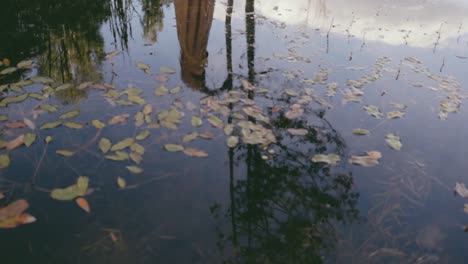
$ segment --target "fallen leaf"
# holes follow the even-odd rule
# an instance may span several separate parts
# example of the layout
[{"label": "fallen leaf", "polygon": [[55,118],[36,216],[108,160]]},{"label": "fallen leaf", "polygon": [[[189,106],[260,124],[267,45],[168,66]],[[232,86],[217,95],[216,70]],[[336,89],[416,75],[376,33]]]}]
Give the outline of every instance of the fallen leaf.
[{"label": "fallen leaf", "polygon": [[457,182],[455,186],[454,191],[459,195],[464,198],[468,198],[468,189],[466,188],[464,183],[459,183]]},{"label": "fallen leaf", "polygon": [[146,64],[142,62],[136,62],[136,66],[140,69],[144,71],[146,73],[150,75],[152,74],[152,72],[149,66],[149,65]]},{"label": "fallen leaf", "polygon": [[64,188],[57,188],[52,190],[51,193],[51,197],[54,199],[64,201],[72,200],[80,196],[84,196],[87,194],[89,182],[89,178],[84,176],[80,176],[77,180],[76,184],[71,185],[71,186]]},{"label": "fallen leaf", "polygon": [[2,221],[14,216],[18,215],[24,212],[29,206],[28,202],[24,199],[20,199],[15,201],[4,207],[0,208],[0,221]]},{"label": "fallen leaf", "polygon": [[7,123],[6,122],[5,127],[6,127],[10,129],[17,129],[26,127],[26,124],[22,121],[11,121]]},{"label": "fallen leaf", "polygon": [[171,95],[172,94],[176,94],[180,92],[181,91],[181,87],[179,86],[176,87],[170,90]]},{"label": "fallen leaf", "polygon": [[111,141],[109,139],[105,138],[101,138],[98,144],[100,149],[103,153],[107,153],[110,150],[111,146]]},{"label": "fallen leaf", "polygon": [[125,179],[121,178],[123,177],[118,177],[117,180],[118,186],[122,189],[126,188],[126,183]]},{"label": "fallen leaf", "polygon": [[136,113],[134,117],[135,122],[135,126],[137,127],[141,127],[144,123],[145,122],[144,118],[144,114],[140,111]]},{"label": "fallen leaf", "polygon": [[142,157],[139,153],[135,152],[131,152],[129,155],[129,158],[136,163],[139,164],[143,161]]},{"label": "fallen leaf", "polygon": [[24,136],[24,145],[27,147],[31,146],[35,141],[36,139],[36,134],[32,133],[26,133]]},{"label": "fallen leaf", "polygon": [[9,141],[6,145],[6,147],[9,151],[10,150],[14,149],[24,144],[24,133],[13,140]]},{"label": "fallen leaf", "polygon": [[114,155],[106,155],[105,158],[110,160],[117,161],[124,161],[129,159],[129,155],[127,153],[120,151],[116,151]]},{"label": "fallen leaf", "polygon": [[150,104],[146,104],[144,107],[142,112],[144,113],[142,114],[148,115],[152,113],[153,109],[152,105]]},{"label": "fallen leaf", "polygon": [[53,139],[51,136],[46,136],[45,141],[48,145]]},{"label": "fallen leaf", "polygon": [[405,114],[406,113],[396,110],[398,111],[392,111],[387,113],[387,118],[392,119],[400,118],[404,116]]},{"label": "fallen leaf", "polygon": [[23,118],[24,125],[25,123],[27,127],[28,126],[31,130],[33,130],[35,129],[35,125],[34,122],[27,118]]},{"label": "fallen leaf", "polygon": [[42,104],[38,106],[40,107],[39,108],[44,111],[51,112],[51,113],[53,112],[57,112],[58,110],[56,106],[48,104]]},{"label": "fallen leaf", "polygon": [[66,119],[75,117],[79,115],[80,111],[78,110],[73,110],[68,112],[67,112],[59,116],[59,119]]},{"label": "fallen leaf", "polygon": [[360,128],[356,129],[355,129],[351,132],[355,135],[368,135],[370,133],[369,130],[364,129]]},{"label": "fallen leaf", "polygon": [[333,154],[317,154],[313,156],[311,160],[316,163],[326,163],[332,165],[336,165],[341,159],[339,155]]},{"label": "fallen leaf", "polygon": [[287,129],[288,133],[292,135],[300,136],[304,136],[308,134],[308,131],[305,129],[298,129],[291,128]]},{"label": "fallen leaf", "polygon": [[9,166],[10,162],[10,159],[8,155],[6,154],[1,154],[0,157],[0,169],[3,169]]},{"label": "fallen leaf", "polygon": [[129,95],[128,98],[129,101],[132,102],[142,105],[146,103],[146,101],[142,98],[136,95]]},{"label": "fallen leaf", "polygon": [[141,145],[135,142],[136,143],[133,143],[130,147],[131,151],[135,152],[141,155],[144,155],[145,151],[145,148]]},{"label": "fallen leaf", "polygon": [[136,137],[137,140],[143,140],[147,138],[149,135],[150,137],[151,132],[147,130],[143,130],[145,131],[141,131]]},{"label": "fallen leaf", "polygon": [[168,74],[173,74],[177,72],[174,69],[167,67],[162,66],[159,68],[161,72]]},{"label": "fallen leaf", "polygon": [[239,140],[240,139],[236,136],[229,136],[227,140],[227,146],[231,148],[233,148],[238,144]]},{"label": "fallen leaf", "polygon": [[31,68],[33,63],[33,61],[31,60],[24,60],[17,63],[17,68],[24,69]]},{"label": "fallen leaf", "polygon": [[134,142],[134,139],[130,138],[126,138],[126,139],[120,141],[111,147],[111,151],[115,151],[122,150],[126,148],[131,146]]},{"label": "fallen leaf", "polygon": [[198,132],[194,132],[189,134],[188,134],[183,137],[182,141],[185,143],[187,143],[194,140],[198,137]]},{"label": "fallen leaf", "polygon": [[184,149],[184,147],[180,145],[172,144],[165,144],[164,147],[167,151],[172,152],[176,152],[183,151]]},{"label": "fallen leaf", "polygon": [[364,108],[367,112],[369,114],[379,119],[383,118],[383,113],[381,113],[379,109],[375,106],[371,105],[366,105],[368,106],[364,106]]},{"label": "fallen leaf", "polygon": [[210,132],[201,132],[203,133],[199,133],[199,137],[205,139],[212,139],[216,137],[216,135]]},{"label": "fallen leaf", "polygon": [[350,163],[360,165],[366,167],[371,167],[376,165],[379,164],[379,160],[381,157],[381,153],[377,151],[370,151],[364,156],[351,156],[351,158],[349,160]]},{"label": "fallen leaf", "polygon": [[21,213],[23,214],[16,215],[2,221],[0,221],[0,228],[14,228],[20,225],[33,223],[34,222],[36,221],[36,218],[31,215],[26,213]]},{"label": "fallen leaf", "polygon": [[162,85],[155,89],[155,94],[159,96],[163,96],[169,92],[168,88]]},{"label": "fallen leaf", "polygon": [[127,169],[131,172],[135,174],[139,174],[143,172],[143,169],[139,168],[141,167],[133,166],[126,166]]},{"label": "fallen leaf", "polygon": [[169,78],[166,75],[162,74],[158,74],[157,76],[156,74],[155,80],[161,83],[165,83],[167,82]]},{"label": "fallen leaf", "polygon": [[208,153],[202,150],[200,150],[193,148],[184,148],[184,150],[183,150],[185,154],[190,156],[197,157],[208,157]]},{"label": "fallen leaf", "polygon": [[106,126],[105,123],[101,122],[103,121],[98,120],[94,120],[92,121],[93,127],[94,125],[97,129],[101,129],[105,127]]},{"label": "fallen leaf", "polygon": [[395,150],[400,150],[402,146],[402,143],[400,141],[400,137],[399,137],[391,133],[387,135],[385,140],[390,147]]},{"label": "fallen leaf", "polygon": [[254,89],[254,88],[253,84],[252,84],[246,80],[242,80],[242,82],[241,80],[243,88],[250,91]]},{"label": "fallen leaf", "polygon": [[80,197],[75,200],[78,206],[88,213],[90,213],[91,212],[90,207],[88,202],[85,198],[81,197]]},{"label": "fallen leaf", "polygon": [[128,114],[120,114],[122,115],[118,115],[111,118],[108,122],[109,125],[122,124],[124,124],[130,115]]},{"label": "fallen leaf", "polygon": [[66,122],[62,124],[64,125],[64,126],[69,128],[76,129],[82,129],[84,126],[81,124],[73,122]]},{"label": "fallen leaf", "polygon": [[202,119],[196,116],[192,116],[191,121],[192,126],[197,127],[201,126],[203,123]]},{"label": "fallen leaf", "polygon": [[215,127],[220,128],[222,128],[224,126],[224,122],[220,119],[217,117],[213,115],[210,115],[207,120],[208,120],[209,123]]},{"label": "fallen leaf", "polygon": [[71,151],[67,150],[57,150],[56,153],[67,157],[73,156],[75,153]]},{"label": "fallen leaf", "polygon": [[55,128],[61,125],[63,123],[60,121],[54,121],[56,122],[51,122],[43,124],[40,128],[42,130],[46,129],[50,129]]}]

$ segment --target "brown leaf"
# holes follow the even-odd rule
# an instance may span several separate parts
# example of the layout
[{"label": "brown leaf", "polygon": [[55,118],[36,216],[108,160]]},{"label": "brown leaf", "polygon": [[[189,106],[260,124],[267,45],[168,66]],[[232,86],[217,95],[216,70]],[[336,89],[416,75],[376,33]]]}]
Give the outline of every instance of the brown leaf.
[{"label": "brown leaf", "polygon": [[6,148],[9,150],[14,149],[20,146],[24,143],[24,134],[22,134],[15,139],[11,141],[10,141],[6,144]]},{"label": "brown leaf", "polygon": [[184,150],[183,150],[185,154],[190,156],[197,157],[208,157],[208,153],[204,151],[193,148],[184,148]]},{"label": "brown leaf", "polygon": [[0,208],[0,221],[2,221],[14,216],[18,215],[24,212],[29,206],[28,202],[24,199],[20,199],[11,203],[7,206],[2,208]]},{"label": "brown leaf", "polygon": [[84,198],[80,197],[76,199],[76,202],[80,208],[81,208],[88,213],[90,213],[90,207],[88,201]]},{"label": "brown leaf", "polygon": [[7,123],[4,125],[8,128],[13,129],[23,128],[26,127],[26,124],[22,121],[11,121]]}]

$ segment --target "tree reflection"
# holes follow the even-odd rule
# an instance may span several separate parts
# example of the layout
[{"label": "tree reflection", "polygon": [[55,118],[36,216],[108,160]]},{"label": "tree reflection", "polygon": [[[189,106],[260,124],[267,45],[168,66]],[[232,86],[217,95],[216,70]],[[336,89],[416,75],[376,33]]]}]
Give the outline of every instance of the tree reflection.
[{"label": "tree reflection", "polygon": [[[289,102],[280,97],[269,112],[271,123],[270,128],[277,137],[277,142],[272,144],[267,149],[256,145],[242,144],[229,150],[230,203],[228,208],[224,210],[224,215],[230,224],[230,231],[226,233],[220,231],[220,245],[222,249],[226,247],[234,249],[233,258],[228,262],[241,263],[321,263],[324,250],[334,248],[335,223],[351,221],[357,217],[356,205],[358,194],[352,191],[353,181],[352,175],[340,169],[331,169],[328,165],[310,162],[311,155],[323,153],[333,153],[344,154],[345,142],[323,116],[324,112],[320,110],[306,109],[308,115],[294,121],[286,119],[283,112],[272,108],[283,109],[288,107]],[[254,0],[246,0],[246,13],[248,80],[255,83],[255,29]],[[291,136],[284,128],[297,128],[306,129],[309,133],[304,137]],[[226,46],[230,47],[231,20],[226,19]],[[233,1],[228,1],[227,17],[231,17]],[[219,218],[221,207],[213,206],[211,211]],[[246,170],[245,177],[236,177],[236,170]],[[254,91],[249,91],[249,98],[254,99]],[[229,66],[230,49],[228,49],[228,70]],[[232,117],[228,117],[228,123],[232,123]],[[248,118],[254,124],[256,119]],[[231,112],[234,106],[230,105]]]},{"label": "tree reflection", "polygon": [[181,78],[190,88],[201,90],[205,90],[205,67],[208,57],[207,46],[213,17],[215,0],[195,0],[191,1],[181,0],[175,0],[174,3],[176,12],[177,28],[178,35],[181,52],[180,56],[181,72]]}]

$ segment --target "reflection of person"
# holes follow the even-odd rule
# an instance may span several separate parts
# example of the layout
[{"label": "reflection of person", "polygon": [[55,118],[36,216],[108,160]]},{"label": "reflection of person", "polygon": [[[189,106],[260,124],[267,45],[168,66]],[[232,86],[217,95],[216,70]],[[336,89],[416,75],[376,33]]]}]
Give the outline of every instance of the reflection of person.
[{"label": "reflection of person", "polygon": [[204,69],[208,56],[207,47],[210,29],[213,17],[215,0],[174,0],[176,15],[178,37],[181,50],[180,60],[182,75],[182,79],[189,87],[196,89],[204,89],[205,69]]}]

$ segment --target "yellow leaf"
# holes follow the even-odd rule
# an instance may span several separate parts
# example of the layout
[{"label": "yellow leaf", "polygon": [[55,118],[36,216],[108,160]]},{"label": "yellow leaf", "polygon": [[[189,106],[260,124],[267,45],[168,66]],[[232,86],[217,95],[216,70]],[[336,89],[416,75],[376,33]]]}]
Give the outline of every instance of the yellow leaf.
[{"label": "yellow leaf", "polygon": [[56,153],[67,157],[73,156],[75,153],[71,151],[67,150],[57,150]]},{"label": "yellow leaf", "polygon": [[117,182],[119,187],[123,189],[126,188],[126,183],[125,179],[121,178],[123,177],[118,177]]}]

